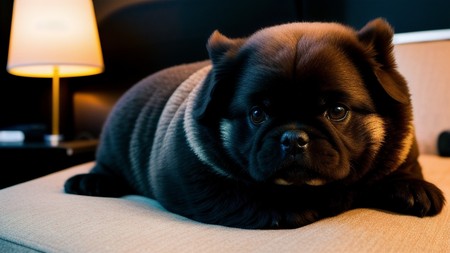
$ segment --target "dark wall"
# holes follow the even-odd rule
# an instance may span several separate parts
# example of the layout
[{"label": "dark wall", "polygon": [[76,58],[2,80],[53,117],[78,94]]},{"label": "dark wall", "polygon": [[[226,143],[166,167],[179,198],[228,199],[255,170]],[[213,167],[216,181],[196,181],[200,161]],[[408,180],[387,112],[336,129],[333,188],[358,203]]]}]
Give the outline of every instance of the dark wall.
[{"label": "dark wall", "polygon": [[[107,5],[118,1],[93,0],[97,13],[103,13],[98,23],[105,63],[105,72],[96,76],[63,79],[62,116],[62,130],[68,137],[97,136],[108,111],[120,94],[137,81],[149,74],[168,66],[207,58],[205,45],[207,39],[213,30],[218,29],[227,36],[234,37],[245,36],[265,26],[300,20],[315,21],[336,21],[345,23],[359,29],[368,21],[376,17],[385,17],[394,27],[397,32],[450,28],[450,1],[442,0],[285,0],[172,0],[124,1],[121,7],[106,14],[102,12]],[[6,71],[7,55],[13,0],[0,0],[0,61],[2,65],[0,72],[0,128],[12,125],[38,123],[46,126],[50,125],[51,110],[50,98],[51,80],[11,76]]]},{"label": "dark wall", "polygon": [[377,17],[385,17],[393,26],[396,33],[401,33],[415,31],[441,29],[450,29],[450,1],[446,0],[303,0],[301,15],[304,20],[333,21],[343,22],[352,26],[357,29],[361,28],[367,21]]},{"label": "dark wall", "polygon": [[[206,44],[209,37],[216,29],[230,38],[247,36],[256,31],[267,26],[300,20],[298,3],[294,0],[258,0],[232,0],[222,1],[200,0],[152,0],[150,1],[136,1],[102,16],[98,23],[105,63],[105,73],[95,78],[82,78],[70,80],[70,87],[75,88],[75,131],[84,135],[91,133],[97,133],[98,123],[105,120],[104,108],[133,84],[148,75],[164,68],[179,64],[208,59]],[[89,94],[94,94],[97,99],[89,99]],[[99,111],[94,110],[99,107]]]}]

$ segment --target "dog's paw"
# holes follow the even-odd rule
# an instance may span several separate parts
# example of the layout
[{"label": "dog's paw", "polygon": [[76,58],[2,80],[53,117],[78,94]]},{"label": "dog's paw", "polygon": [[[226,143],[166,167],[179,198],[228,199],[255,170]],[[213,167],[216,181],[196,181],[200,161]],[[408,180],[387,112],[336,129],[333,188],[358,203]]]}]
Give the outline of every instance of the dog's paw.
[{"label": "dog's paw", "polygon": [[102,174],[80,174],[74,176],[70,178],[65,182],[64,189],[66,193],[70,193],[74,194],[92,196],[115,197],[123,196],[132,192],[130,188],[122,181],[117,178],[108,175]]},{"label": "dog's paw", "polygon": [[445,203],[445,199],[442,192],[434,185],[423,180],[405,180],[403,181],[392,182],[390,185],[385,185],[385,190],[387,194],[386,207],[391,210],[397,212],[420,217],[437,215],[441,211]]}]

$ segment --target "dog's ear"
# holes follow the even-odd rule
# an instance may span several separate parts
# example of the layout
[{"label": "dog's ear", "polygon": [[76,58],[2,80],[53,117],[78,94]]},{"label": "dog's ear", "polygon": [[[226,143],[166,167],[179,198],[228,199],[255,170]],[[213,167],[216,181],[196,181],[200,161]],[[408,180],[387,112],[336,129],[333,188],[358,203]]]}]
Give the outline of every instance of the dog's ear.
[{"label": "dog's ear", "polygon": [[245,39],[231,39],[223,35],[216,29],[209,38],[207,45],[207,49],[211,60],[214,66],[222,64],[224,60],[234,57],[237,53],[237,52],[245,41]]},{"label": "dog's ear", "polygon": [[392,42],[394,33],[392,27],[383,18],[377,18],[366,24],[362,29],[358,31],[358,37],[361,43],[365,46],[367,51],[374,62],[373,63],[374,74],[375,74],[379,82],[388,95],[397,101],[404,104],[410,103],[410,96],[405,79],[396,69],[396,64],[393,51],[394,46]]},{"label": "dog's ear", "polygon": [[231,39],[226,37],[217,30],[213,32],[208,41],[207,46],[208,53],[213,66],[210,73],[205,81],[207,88],[203,94],[201,94],[201,98],[194,111],[194,117],[200,120],[205,120],[208,115],[217,114],[218,110],[223,109],[227,98],[229,98],[234,88],[234,75],[233,75],[237,68],[237,56],[241,47],[245,43],[246,39]]}]

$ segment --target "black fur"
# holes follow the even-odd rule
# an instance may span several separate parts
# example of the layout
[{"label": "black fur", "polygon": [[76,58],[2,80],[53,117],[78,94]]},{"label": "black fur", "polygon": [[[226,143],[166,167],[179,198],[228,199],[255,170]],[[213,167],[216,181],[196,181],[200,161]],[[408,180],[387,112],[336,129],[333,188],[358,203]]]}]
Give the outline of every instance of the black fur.
[{"label": "black fur", "polygon": [[377,208],[419,217],[437,215],[445,203],[442,191],[422,178],[412,120],[412,110],[407,83],[396,68],[392,42],[393,30],[383,19],[375,19],[359,31],[334,23],[295,23],[266,28],[245,39],[229,39],[217,32],[213,33],[208,43],[209,61],[179,66],[157,73],[142,81],[125,94],[114,108],[103,130],[96,165],[89,174],[74,176],[65,183],[65,192],[88,195],[116,197],[127,194],[140,194],[156,199],[168,210],[202,222],[244,228],[294,228],[359,207]]}]

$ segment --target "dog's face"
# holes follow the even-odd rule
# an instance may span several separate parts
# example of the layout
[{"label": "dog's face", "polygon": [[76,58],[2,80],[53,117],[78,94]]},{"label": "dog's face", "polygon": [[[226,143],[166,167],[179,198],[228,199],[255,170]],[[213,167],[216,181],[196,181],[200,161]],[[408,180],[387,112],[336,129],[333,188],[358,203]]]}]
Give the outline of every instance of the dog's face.
[{"label": "dog's face", "polygon": [[[398,167],[408,156],[412,144],[411,113],[408,90],[405,81],[395,69],[391,45],[392,31],[387,23],[381,20],[375,20],[358,32],[338,24],[316,23],[298,23],[279,26],[262,30],[247,39],[231,40],[216,32],[211,36],[208,46],[213,64],[211,98],[206,101],[201,116],[215,127],[223,149],[234,165],[242,169],[255,181],[285,185],[306,185],[319,186],[338,181],[353,182],[372,172],[377,165],[380,175]],[[386,162],[390,167],[379,167]]]}]

